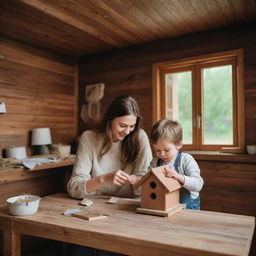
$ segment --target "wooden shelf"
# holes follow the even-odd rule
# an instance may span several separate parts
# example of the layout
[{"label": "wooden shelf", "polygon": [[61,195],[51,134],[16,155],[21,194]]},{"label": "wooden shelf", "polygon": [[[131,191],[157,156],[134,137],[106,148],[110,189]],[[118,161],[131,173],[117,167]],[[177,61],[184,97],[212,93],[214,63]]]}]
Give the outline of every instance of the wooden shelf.
[{"label": "wooden shelf", "polygon": [[72,166],[74,163],[75,159],[73,158],[67,158],[67,159],[54,163],[50,163],[38,165],[34,168],[32,169],[18,168],[0,169],[0,184],[20,180],[18,181],[32,178],[39,177],[46,174],[45,172],[51,172],[51,170],[50,169],[63,167],[68,166]]},{"label": "wooden shelf", "polygon": [[33,169],[26,169],[27,171],[31,171],[31,172],[40,170],[56,168],[66,166],[73,165],[74,163],[74,158],[70,159],[67,159],[59,162],[53,163],[49,163],[35,166]]},{"label": "wooden shelf", "polygon": [[243,154],[227,153],[220,152],[214,151],[185,151],[191,154],[196,160],[215,161],[222,161],[239,162],[252,163],[256,163],[256,155]]}]

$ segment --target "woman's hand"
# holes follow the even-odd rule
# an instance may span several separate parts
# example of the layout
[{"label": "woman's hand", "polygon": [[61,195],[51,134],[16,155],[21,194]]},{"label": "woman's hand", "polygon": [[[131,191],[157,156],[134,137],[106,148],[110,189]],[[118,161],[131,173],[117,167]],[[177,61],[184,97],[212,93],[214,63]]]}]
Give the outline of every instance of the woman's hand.
[{"label": "woman's hand", "polygon": [[129,175],[123,171],[121,170],[116,170],[118,171],[113,171],[109,173],[105,174],[99,176],[88,180],[85,185],[85,191],[86,189],[87,193],[92,192],[99,188],[104,184],[114,184],[120,186],[122,186],[126,184],[130,184],[132,185],[136,183],[138,180],[140,178],[134,175]]},{"label": "woman's hand", "polygon": [[107,183],[114,184],[120,186],[127,184],[131,184],[131,185],[135,184],[138,180],[137,176],[133,175],[130,175],[121,170],[116,170],[118,171],[114,171],[106,175],[105,182]]},{"label": "woman's hand", "polygon": [[121,170],[115,170],[117,171],[113,171],[107,174],[106,173],[105,179],[105,183],[114,184],[120,186],[127,184],[130,184],[130,175],[129,175]]},{"label": "woman's hand", "polygon": [[131,183],[130,182],[129,175],[122,171],[122,170],[119,170],[115,171],[115,173],[113,179],[113,184],[121,186],[127,184]]},{"label": "woman's hand", "polygon": [[166,177],[173,178],[178,181],[183,185],[184,185],[185,181],[185,177],[182,175],[178,173],[174,170],[172,170],[168,167],[165,167],[163,172]]}]

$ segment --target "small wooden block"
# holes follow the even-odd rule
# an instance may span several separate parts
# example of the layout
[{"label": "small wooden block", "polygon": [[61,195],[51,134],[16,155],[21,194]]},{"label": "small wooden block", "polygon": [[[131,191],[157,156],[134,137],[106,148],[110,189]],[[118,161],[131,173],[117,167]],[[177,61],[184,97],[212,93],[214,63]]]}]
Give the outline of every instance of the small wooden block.
[{"label": "small wooden block", "polygon": [[80,205],[87,206],[92,206],[93,205],[93,201],[89,199],[85,198],[80,202]]},{"label": "small wooden block", "polygon": [[172,215],[185,208],[185,204],[179,204],[175,206],[164,211],[165,210],[158,210],[143,208],[137,208],[136,211],[138,213],[140,213],[154,215],[166,217],[168,217]]},{"label": "small wooden block", "polygon": [[105,214],[103,214],[95,212],[79,212],[81,213],[76,213],[72,214],[72,216],[84,219],[90,221],[94,220],[107,218],[107,215]]},{"label": "small wooden block", "polygon": [[107,203],[112,204],[116,204],[118,202],[119,198],[117,197],[111,197],[107,202]]}]

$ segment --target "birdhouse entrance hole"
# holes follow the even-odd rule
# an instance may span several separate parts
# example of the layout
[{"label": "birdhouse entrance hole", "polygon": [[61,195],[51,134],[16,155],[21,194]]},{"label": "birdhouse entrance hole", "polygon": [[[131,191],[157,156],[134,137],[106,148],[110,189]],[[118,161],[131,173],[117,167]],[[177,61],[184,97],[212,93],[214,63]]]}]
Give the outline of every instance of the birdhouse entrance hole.
[{"label": "birdhouse entrance hole", "polygon": [[155,189],[157,185],[156,184],[153,180],[150,184],[150,187],[154,189],[154,187]]},{"label": "birdhouse entrance hole", "polygon": [[151,193],[150,195],[151,199],[156,199],[157,197],[158,196],[154,193]]}]

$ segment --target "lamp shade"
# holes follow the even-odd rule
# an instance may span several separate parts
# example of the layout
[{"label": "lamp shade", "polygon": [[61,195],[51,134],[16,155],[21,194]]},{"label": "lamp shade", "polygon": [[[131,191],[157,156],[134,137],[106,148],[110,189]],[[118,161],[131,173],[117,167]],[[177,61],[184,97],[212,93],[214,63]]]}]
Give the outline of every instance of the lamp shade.
[{"label": "lamp shade", "polygon": [[45,145],[52,144],[50,129],[51,128],[37,128],[32,130],[32,138],[31,145]]}]

